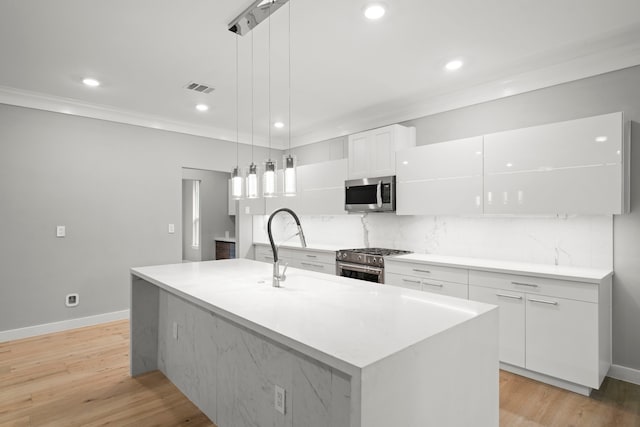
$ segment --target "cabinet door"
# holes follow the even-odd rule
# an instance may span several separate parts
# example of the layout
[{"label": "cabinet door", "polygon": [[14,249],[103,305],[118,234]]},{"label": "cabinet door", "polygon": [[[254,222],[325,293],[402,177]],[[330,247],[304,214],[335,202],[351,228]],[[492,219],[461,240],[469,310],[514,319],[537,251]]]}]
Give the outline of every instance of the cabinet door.
[{"label": "cabinet door", "polygon": [[406,215],[478,214],[482,213],[483,175],[483,161],[482,157],[483,137],[475,137],[400,150],[396,155],[397,214]]},{"label": "cabinet door", "polygon": [[558,123],[485,135],[484,140],[484,213],[515,213],[536,214],[559,213],[594,214],[620,214],[623,210],[623,129],[622,112]]},{"label": "cabinet door", "polygon": [[525,367],[525,309],[524,294],[505,290],[475,286],[469,286],[469,299],[476,301],[483,302],[499,306],[499,340],[500,346],[499,351],[500,361],[516,366],[521,367]]},{"label": "cabinet door", "polygon": [[598,307],[595,303],[538,295],[528,295],[526,307],[527,316],[526,327],[526,368],[531,370],[579,384],[599,389],[598,328]]},{"label": "cabinet door", "polygon": [[300,166],[297,172],[298,193],[296,197],[298,201],[299,214],[316,215],[332,215],[345,213],[344,207],[345,201],[344,191],[348,165],[346,159],[331,161]]},{"label": "cabinet door", "polygon": [[349,136],[348,145],[348,175],[349,179],[355,179],[368,177],[372,149],[370,145],[371,137],[371,131],[369,131]]},{"label": "cabinet door", "polygon": [[395,175],[395,126],[390,126],[371,131],[370,136],[370,159],[371,163],[368,172],[370,177],[374,177]]}]

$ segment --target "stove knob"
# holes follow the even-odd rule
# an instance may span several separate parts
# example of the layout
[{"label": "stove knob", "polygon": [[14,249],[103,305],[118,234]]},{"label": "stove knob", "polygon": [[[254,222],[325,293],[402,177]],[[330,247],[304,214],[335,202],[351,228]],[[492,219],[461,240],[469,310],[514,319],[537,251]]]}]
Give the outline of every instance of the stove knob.
[{"label": "stove knob", "polygon": [[342,254],[343,259],[344,258],[347,258],[347,253],[346,252]]},{"label": "stove knob", "polygon": [[358,259],[357,257],[358,261],[362,261],[362,256],[360,255],[358,255]]}]

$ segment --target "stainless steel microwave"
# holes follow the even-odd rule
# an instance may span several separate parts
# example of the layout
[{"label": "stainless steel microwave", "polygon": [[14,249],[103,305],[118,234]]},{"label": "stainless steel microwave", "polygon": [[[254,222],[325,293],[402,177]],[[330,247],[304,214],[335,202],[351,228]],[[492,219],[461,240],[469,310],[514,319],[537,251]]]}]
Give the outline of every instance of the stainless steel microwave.
[{"label": "stainless steel microwave", "polygon": [[396,207],[395,194],[395,176],[368,178],[345,181],[345,210],[349,212],[382,212],[395,211]]}]

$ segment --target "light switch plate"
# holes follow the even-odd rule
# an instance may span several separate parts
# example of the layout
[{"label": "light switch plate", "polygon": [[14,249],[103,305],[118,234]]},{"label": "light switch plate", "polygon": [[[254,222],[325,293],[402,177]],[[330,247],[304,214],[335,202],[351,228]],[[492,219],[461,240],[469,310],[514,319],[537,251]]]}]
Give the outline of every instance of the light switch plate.
[{"label": "light switch plate", "polygon": [[280,386],[276,385],[275,386],[275,394],[274,399],[275,397],[274,405],[276,410],[283,415],[285,414],[285,399],[286,393],[284,388]]},{"label": "light switch plate", "polygon": [[65,237],[66,235],[66,227],[63,225],[58,225],[56,228],[56,237]]},{"label": "light switch plate", "polygon": [[173,224],[168,224],[168,233],[172,234],[175,233],[175,225]]}]

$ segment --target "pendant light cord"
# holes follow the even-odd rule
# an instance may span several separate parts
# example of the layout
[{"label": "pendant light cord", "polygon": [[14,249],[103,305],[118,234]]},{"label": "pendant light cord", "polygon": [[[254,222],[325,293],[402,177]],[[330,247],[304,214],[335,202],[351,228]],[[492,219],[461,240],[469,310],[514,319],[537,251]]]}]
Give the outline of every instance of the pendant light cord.
[{"label": "pendant light cord", "polygon": [[251,159],[252,165],[254,162],[254,35],[253,37],[254,31],[251,34]]},{"label": "pendant light cord", "polygon": [[288,118],[288,151],[289,157],[291,154],[291,130],[292,126],[291,117],[291,4],[292,0],[289,0],[288,5],[288,10],[289,14],[288,19],[288,72],[289,76],[288,83]]},{"label": "pendant light cord", "polygon": [[271,160],[271,139],[272,135],[271,130],[271,56],[270,52],[271,48],[271,14],[272,12],[271,7],[273,2],[271,1],[269,4],[269,9],[268,32],[268,127],[269,159],[269,163]]},{"label": "pendant light cord", "polygon": [[236,77],[236,171],[239,167],[239,62],[238,55],[238,41],[239,35],[236,33]]}]

